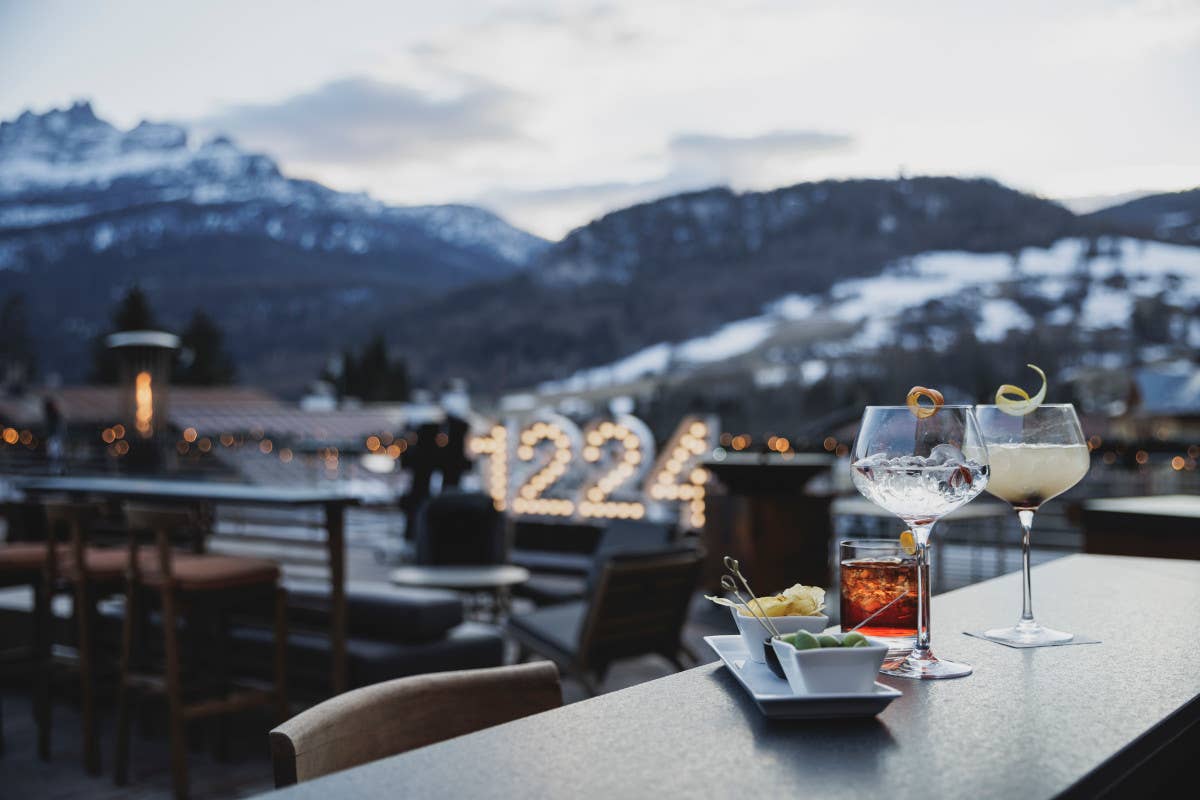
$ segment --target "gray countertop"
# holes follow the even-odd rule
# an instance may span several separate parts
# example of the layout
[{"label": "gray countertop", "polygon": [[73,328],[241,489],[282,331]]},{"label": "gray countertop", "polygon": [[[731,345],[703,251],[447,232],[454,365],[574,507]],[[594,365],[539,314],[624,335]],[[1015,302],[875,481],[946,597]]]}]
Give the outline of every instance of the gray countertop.
[{"label": "gray countertop", "polygon": [[964,679],[927,682],[882,678],[905,693],[875,719],[834,722],[767,721],[722,665],[709,665],[296,786],[277,796],[281,798],[378,797],[396,798],[545,797],[871,797],[886,798],[995,797],[1048,798],[1069,791],[1086,795],[1107,784],[1145,750],[1200,717],[1200,563],[1077,554],[1034,568],[1035,611],[1047,625],[1102,639],[1101,644],[1018,650],[965,636],[960,632],[1013,623],[1020,606],[1020,574],[1009,575],[935,597],[932,612],[934,652],[975,665],[975,674]]}]

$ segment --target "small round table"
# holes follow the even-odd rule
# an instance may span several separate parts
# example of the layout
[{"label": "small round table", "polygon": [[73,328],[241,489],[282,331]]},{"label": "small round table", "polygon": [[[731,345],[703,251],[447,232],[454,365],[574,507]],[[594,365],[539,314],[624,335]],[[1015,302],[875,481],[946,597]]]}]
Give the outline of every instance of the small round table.
[{"label": "small round table", "polygon": [[529,581],[530,573],[525,567],[509,564],[488,565],[407,566],[394,569],[390,575],[391,583],[402,586],[447,589],[467,593],[488,593],[493,597],[492,618],[495,622],[511,610],[511,588]]}]

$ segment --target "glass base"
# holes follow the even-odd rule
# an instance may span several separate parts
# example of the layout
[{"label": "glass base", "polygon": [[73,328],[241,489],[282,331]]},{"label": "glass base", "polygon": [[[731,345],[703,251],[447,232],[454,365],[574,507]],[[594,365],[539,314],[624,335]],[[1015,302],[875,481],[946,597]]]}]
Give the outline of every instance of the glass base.
[{"label": "glass base", "polygon": [[929,650],[920,656],[914,651],[901,661],[890,663],[886,661],[879,673],[895,677],[923,680],[928,679],[945,679],[963,677],[971,674],[974,670],[970,665],[937,659]]},{"label": "glass base", "polygon": [[1060,644],[1073,640],[1073,634],[1046,628],[1036,623],[1020,623],[1013,627],[992,629],[984,632],[985,637],[992,640],[1028,646]]}]

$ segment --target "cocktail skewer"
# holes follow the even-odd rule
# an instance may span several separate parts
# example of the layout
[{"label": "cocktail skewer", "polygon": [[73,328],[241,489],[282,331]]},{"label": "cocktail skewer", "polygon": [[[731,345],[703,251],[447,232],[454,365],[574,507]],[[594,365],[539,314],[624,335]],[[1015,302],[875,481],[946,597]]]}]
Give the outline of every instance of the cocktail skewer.
[{"label": "cocktail skewer", "polygon": [[740,565],[737,559],[727,556],[724,559],[724,566],[739,580],[754,603],[772,631],[774,636],[782,635],[770,620],[757,597],[740,571]]},{"label": "cocktail skewer", "polygon": [[881,614],[906,596],[910,593],[906,590],[884,606],[880,608],[854,626],[850,631],[844,631],[848,633],[856,631],[868,622]]},{"label": "cocktail skewer", "polygon": [[753,617],[768,634],[772,638],[779,635],[778,630],[763,620],[767,619],[764,615],[761,617],[748,605],[742,597],[733,578],[728,575],[721,576],[721,584],[723,589],[732,593],[746,610],[749,616]]}]

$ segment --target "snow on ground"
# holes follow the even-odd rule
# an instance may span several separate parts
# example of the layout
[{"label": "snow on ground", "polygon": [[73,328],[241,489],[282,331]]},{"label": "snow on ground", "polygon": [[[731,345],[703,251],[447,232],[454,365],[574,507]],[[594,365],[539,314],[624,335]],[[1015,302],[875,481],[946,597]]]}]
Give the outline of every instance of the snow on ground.
[{"label": "snow on ground", "polygon": [[1031,330],[1035,324],[1034,319],[1019,305],[1015,301],[1008,299],[989,299],[984,301],[980,307],[980,321],[976,328],[977,338],[982,341],[1002,341],[1011,330]]},{"label": "snow on ground", "polygon": [[[819,350],[826,358],[873,350],[897,339],[895,323],[904,313],[938,299],[978,312],[976,335],[983,341],[1000,341],[1011,331],[1032,330],[1036,320],[1010,296],[1017,291],[1057,302],[1086,281],[1088,292],[1078,315],[1066,304],[1054,309],[1043,319],[1050,324],[1074,324],[1088,330],[1127,326],[1136,297],[1167,292],[1174,303],[1200,303],[1200,248],[1126,238],[1099,240],[1099,254],[1089,258],[1086,239],[1061,239],[1048,248],[1025,248],[1016,260],[1008,253],[932,252],[897,261],[877,276],[838,282],[826,296],[788,295],[766,306],[762,315],[724,324],[714,332],[678,343],[658,343],[609,365],[583,370],[565,380],[542,384],[543,391],[557,391],[618,384],[679,367],[727,360],[747,354],[767,341],[783,321],[828,317],[860,326],[851,338],[825,342]],[[819,359],[805,363],[801,377],[807,384],[821,379],[827,366]],[[1200,323],[1192,324],[1188,334],[1200,339]]]},{"label": "snow on ground", "polygon": [[770,315],[736,321],[725,325],[712,334],[687,341],[675,347],[674,356],[682,361],[696,363],[722,361],[750,351],[766,340],[774,330],[778,320]]},{"label": "snow on ground", "polygon": [[1124,326],[1128,321],[1132,312],[1134,298],[1131,292],[1112,288],[1102,284],[1095,284],[1091,288],[1081,310],[1077,323],[1089,329],[1100,329]]}]

